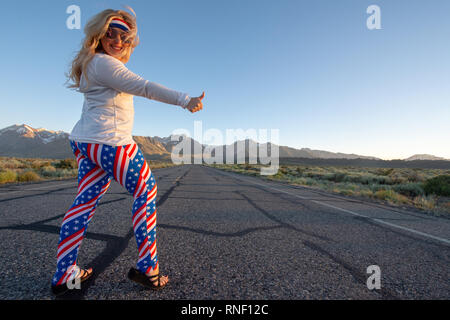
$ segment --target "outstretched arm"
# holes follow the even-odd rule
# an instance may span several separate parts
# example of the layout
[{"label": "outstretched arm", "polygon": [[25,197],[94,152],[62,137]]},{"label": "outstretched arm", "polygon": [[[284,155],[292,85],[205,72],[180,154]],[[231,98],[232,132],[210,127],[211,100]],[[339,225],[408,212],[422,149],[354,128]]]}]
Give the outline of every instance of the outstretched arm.
[{"label": "outstretched arm", "polygon": [[132,72],[120,61],[113,57],[106,55],[96,60],[94,66],[95,80],[102,85],[110,87],[120,92],[124,92],[132,95],[139,96],[169,104],[178,105],[186,108],[191,99],[189,95],[185,93],[170,89],[160,84],[143,79],[142,77]]}]

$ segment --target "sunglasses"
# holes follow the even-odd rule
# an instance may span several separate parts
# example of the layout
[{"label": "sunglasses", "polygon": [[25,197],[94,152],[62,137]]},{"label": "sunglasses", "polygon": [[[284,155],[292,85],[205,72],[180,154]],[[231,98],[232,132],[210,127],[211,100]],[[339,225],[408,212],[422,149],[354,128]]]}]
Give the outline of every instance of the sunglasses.
[{"label": "sunglasses", "polygon": [[132,36],[127,34],[128,33],[120,32],[115,28],[109,28],[105,34],[106,38],[113,40],[117,38],[117,35],[119,35],[122,43],[127,46],[131,45],[131,44],[133,40]]}]

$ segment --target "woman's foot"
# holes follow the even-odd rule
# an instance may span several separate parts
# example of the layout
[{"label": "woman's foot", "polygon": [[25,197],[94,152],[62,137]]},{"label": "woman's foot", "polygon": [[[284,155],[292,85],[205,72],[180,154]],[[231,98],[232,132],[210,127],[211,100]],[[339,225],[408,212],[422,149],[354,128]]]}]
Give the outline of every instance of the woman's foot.
[{"label": "woman's foot", "polygon": [[93,271],[93,269],[91,268],[87,269],[81,269],[81,271],[77,278],[79,278],[83,281],[88,279],[86,278],[88,278],[92,275]]},{"label": "woman's foot", "polygon": [[166,286],[169,281],[167,276],[162,276],[158,273],[159,269],[154,270],[147,274],[142,272],[135,268],[131,268],[128,273],[128,278],[133,281],[145,287],[150,289],[157,290],[162,288]]},{"label": "woman's foot", "polygon": [[[157,268],[152,270],[151,272],[145,274],[148,276],[155,286],[158,286],[159,264],[157,267]],[[159,276],[159,286],[165,286],[169,281],[168,276]]]},{"label": "woman's foot", "polygon": [[[75,286],[74,287],[66,285],[68,283],[64,283],[60,285],[52,285],[51,288],[54,295],[58,296],[65,293],[69,290],[74,289],[80,289]],[[91,277],[93,273],[93,268],[88,268],[90,269],[80,269],[80,271],[76,278],[76,279],[80,279],[79,280],[80,285],[82,283]]]}]

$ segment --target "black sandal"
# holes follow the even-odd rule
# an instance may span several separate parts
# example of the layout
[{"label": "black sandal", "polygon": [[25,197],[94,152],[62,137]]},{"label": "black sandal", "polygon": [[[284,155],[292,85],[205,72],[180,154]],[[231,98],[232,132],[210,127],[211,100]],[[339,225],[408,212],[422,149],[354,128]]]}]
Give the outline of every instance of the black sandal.
[{"label": "black sandal", "polygon": [[[167,284],[168,282],[161,286],[160,279],[162,277],[159,273],[157,274],[152,276],[148,276],[137,269],[136,269],[132,267],[129,271],[128,274],[128,278],[133,281],[147,288],[153,289],[154,290],[158,290],[164,288]],[[156,279],[153,278],[157,278],[157,285],[155,285]]]},{"label": "black sandal", "polygon": [[[63,284],[59,285],[52,285],[51,288],[53,294],[57,296],[59,296],[74,288],[69,288],[66,283]],[[82,275],[80,278],[80,283],[82,283],[87,280],[92,276],[93,272],[91,269],[91,268],[87,269],[81,269]],[[90,272],[88,271],[91,270]]]}]

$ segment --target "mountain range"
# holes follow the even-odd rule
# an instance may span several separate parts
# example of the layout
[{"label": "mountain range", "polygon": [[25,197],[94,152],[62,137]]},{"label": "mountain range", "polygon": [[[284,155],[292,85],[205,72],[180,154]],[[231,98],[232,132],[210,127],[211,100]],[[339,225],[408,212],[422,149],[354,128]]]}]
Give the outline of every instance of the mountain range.
[{"label": "mountain range", "polygon": [[[19,125],[16,124],[2,129],[0,129],[0,156],[9,157],[42,158],[57,159],[72,158],[73,156],[68,139],[69,134],[62,131],[54,131],[41,128],[36,129],[25,124]],[[158,159],[165,160],[170,159],[170,155],[174,146],[178,144],[178,141],[172,141],[172,136],[162,138],[157,136],[151,137],[137,136],[133,136],[134,141],[139,145],[146,158],[155,160]],[[375,157],[365,156],[354,154],[337,153],[320,150],[314,150],[307,148],[296,149],[288,146],[279,146],[279,158],[286,158],[330,159],[350,159],[383,160]],[[200,155],[199,150],[204,151],[206,147],[212,150],[211,155],[214,156],[221,147],[224,156],[227,150],[233,150],[235,160],[236,158],[236,149],[233,145],[213,146],[203,145],[188,136],[180,136],[179,141],[185,140],[192,143],[191,151],[195,158]],[[417,154],[403,160],[407,161],[420,160],[450,160],[426,154]],[[254,147],[256,151],[263,145],[247,138],[244,142],[246,159],[248,159],[250,147]],[[270,142],[267,146],[269,151],[273,146]],[[237,145],[237,141],[232,144]]]}]

